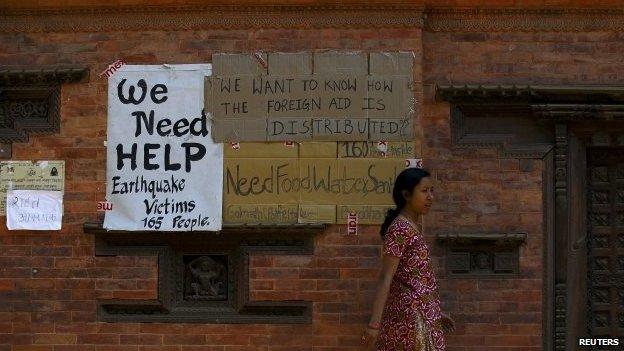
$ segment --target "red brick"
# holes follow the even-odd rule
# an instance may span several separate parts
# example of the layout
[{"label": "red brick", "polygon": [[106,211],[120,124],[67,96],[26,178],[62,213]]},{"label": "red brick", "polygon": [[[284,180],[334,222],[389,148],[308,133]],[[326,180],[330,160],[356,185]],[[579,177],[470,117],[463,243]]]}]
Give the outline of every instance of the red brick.
[{"label": "red brick", "polygon": [[[61,132],[51,136],[31,136],[27,143],[13,143],[13,159],[50,158],[65,159],[67,167],[64,224],[59,234],[9,233],[1,223],[0,291],[41,299],[17,301],[11,306],[52,310],[0,312],[0,321],[10,321],[16,334],[14,346],[57,351],[138,350],[150,351],[237,350],[356,350],[357,338],[368,315],[380,264],[380,240],[377,226],[362,226],[359,237],[344,236],[344,226],[331,226],[316,238],[315,255],[281,256],[251,255],[251,297],[279,300],[304,298],[314,301],[314,324],[307,326],[225,325],[195,325],[170,323],[97,323],[95,307],[97,298],[155,298],[157,261],[155,257],[94,257],[93,236],[82,233],[82,224],[102,217],[95,210],[95,201],[104,197],[107,84],[96,75],[121,53],[130,63],[209,62],[212,54],[221,51],[289,51],[323,49],[412,50],[417,54],[416,80],[423,83],[423,92],[416,92],[421,101],[422,155],[440,183],[433,212],[425,219],[428,241],[449,228],[459,232],[529,231],[529,241],[521,248],[520,277],[502,280],[480,279],[441,279],[441,293],[458,325],[457,332],[448,336],[448,350],[511,351],[531,351],[540,349],[542,284],[541,160],[533,160],[533,171],[522,172],[518,159],[499,157],[497,149],[453,149],[449,105],[433,101],[433,84],[515,84],[519,82],[541,84],[620,84],[620,36],[609,32],[537,32],[423,32],[417,28],[346,29],[340,28],[320,28],[313,30],[279,29],[258,30],[222,29],[175,31],[36,33],[0,33],[0,65],[68,64],[73,62],[92,67],[89,81],[62,86]],[[511,0],[427,0],[425,6],[513,6],[517,7],[580,6],[613,6],[616,2]],[[10,0],[6,6],[43,6],[44,2],[33,0]],[[84,6],[84,2],[55,0],[44,5]],[[191,0],[158,0],[148,5],[183,4]],[[74,334],[76,345],[53,345]],[[85,6],[97,3],[115,6],[122,2],[93,0]],[[444,260],[432,260],[442,277]],[[441,247],[432,249],[434,256],[445,255]],[[31,267],[38,267],[39,273],[33,277]],[[309,5],[310,1],[298,0],[294,2]]]},{"label": "red brick", "polygon": [[75,344],[78,337],[74,334],[35,334],[34,339],[34,344]]},{"label": "red brick", "polygon": [[139,344],[142,345],[162,345],[163,341],[163,337],[162,335],[150,334],[140,334],[139,337]]},{"label": "red brick", "polygon": [[165,335],[163,339],[163,345],[202,345],[206,344],[206,335]]},{"label": "red brick", "polygon": [[83,334],[78,336],[78,344],[99,344],[114,345],[119,344],[120,338],[119,334]]}]

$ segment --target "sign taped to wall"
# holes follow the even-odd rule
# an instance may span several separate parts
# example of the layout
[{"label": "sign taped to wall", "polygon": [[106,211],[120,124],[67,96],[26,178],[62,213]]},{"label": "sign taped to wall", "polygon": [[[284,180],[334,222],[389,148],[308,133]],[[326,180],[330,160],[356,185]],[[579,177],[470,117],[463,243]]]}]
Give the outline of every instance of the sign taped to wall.
[{"label": "sign taped to wall", "polygon": [[8,230],[60,230],[62,225],[63,205],[63,192],[59,191],[35,190],[8,190],[6,198],[7,207],[6,209],[7,215],[6,220]]},{"label": "sign taped to wall", "polygon": [[64,191],[65,167],[65,161],[61,160],[49,160],[33,162],[26,160],[21,161],[0,161],[0,215],[6,215],[6,194],[9,189],[22,190],[35,190]]},{"label": "sign taped to wall", "polygon": [[[413,122],[415,101],[412,89],[414,83],[412,77],[414,54],[410,52],[381,52],[375,53],[331,52],[271,53],[267,55],[213,54],[214,75],[206,78],[206,106],[214,118],[213,136],[216,141],[288,141],[321,140],[377,141],[382,140],[406,141],[413,139]],[[259,57],[268,64],[259,64]]]},{"label": "sign taped to wall", "polygon": [[211,65],[123,65],[108,81],[107,193],[107,200],[113,208],[105,213],[104,228],[118,230],[194,231],[201,230],[216,231],[221,229],[223,144],[215,144],[210,136],[209,122],[203,104],[204,78],[211,73]]},{"label": "sign taped to wall", "polygon": [[405,157],[415,157],[417,152],[414,143],[397,141],[385,142],[383,152],[377,148],[377,142],[361,141],[346,141],[342,142],[308,142],[296,143],[291,147],[284,147],[282,143],[269,142],[259,143],[242,143],[239,150],[225,149],[223,194],[224,200],[224,222],[229,223],[346,223],[349,212],[357,213],[359,224],[378,224],[383,222],[387,209],[393,206],[392,191],[396,177],[405,167]]}]

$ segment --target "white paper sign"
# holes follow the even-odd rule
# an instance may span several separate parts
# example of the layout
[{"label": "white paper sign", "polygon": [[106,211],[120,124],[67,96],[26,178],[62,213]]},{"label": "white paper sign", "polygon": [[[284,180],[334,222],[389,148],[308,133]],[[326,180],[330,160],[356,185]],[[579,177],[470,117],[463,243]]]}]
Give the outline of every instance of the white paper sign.
[{"label": "white paper sign", "polygon": [[105,212],[104,228],[118,230],[194,231],[201,230],[216,231],[221,229],[223,146],[213,142],[210,133],[210,121],[204,110],[204,77],[211,74],[211,64],[194,65],[124,65],[108,81],[107,189],[107,200],[112,206],[111,210]]},{"label": "white paper sign", "polygon": [[9,230],[60,230],[62,225],[63,203],[63,192],[59,191],[31,190],[7,190],[6,212],[7,226]]}]

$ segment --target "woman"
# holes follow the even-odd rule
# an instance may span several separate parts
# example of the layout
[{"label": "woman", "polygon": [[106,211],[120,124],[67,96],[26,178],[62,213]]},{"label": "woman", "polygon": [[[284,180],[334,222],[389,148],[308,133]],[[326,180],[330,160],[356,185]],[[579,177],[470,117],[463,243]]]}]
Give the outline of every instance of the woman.
[{"label": "woman", "polygon": [[428,213],[433,200],[433,184],[429,172],[420,168],[407,168],[398,175],[393,188],[393,199],[397,208],[389,210],[381,227],[381,234],[383,241],[382,270],[378,281],[378,285],[370,322],[361,339],[368,349],[380,351],[400,350],[419,351],[445,351],[444,333],[454,331],[454,321],[447,315],[441,312],[436,280],[430,263],[429,250],[422,234],[416,224],[420,215]]}]

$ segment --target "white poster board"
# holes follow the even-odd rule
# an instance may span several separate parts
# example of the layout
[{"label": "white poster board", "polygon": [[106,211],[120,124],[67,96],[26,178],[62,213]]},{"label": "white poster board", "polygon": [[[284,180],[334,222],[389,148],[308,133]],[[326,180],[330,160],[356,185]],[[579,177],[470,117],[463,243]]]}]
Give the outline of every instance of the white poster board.
[{"label": "white poster board", "polygon": [[189,64],[185,65],[124,65],[108,81],[107,191],[107,200],[113,208],[105,213],[104,228],[112,230],[207,231],[221,230],[223,145],[212,142],[209,117],[204,111],[204,77],[211,74],[211,64]]},{"label": "white poster board", "polygon": [[6,212],[7,228],[10,230],[60,230],[62,225],[63,203],[63,191],[33,190],[8,190],[6,198]]}]

